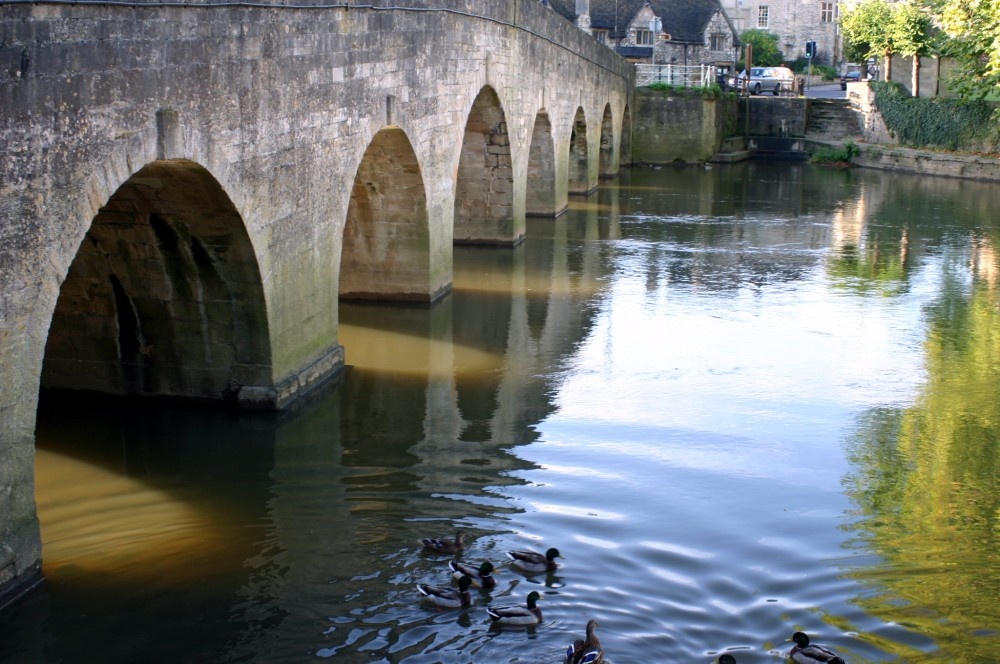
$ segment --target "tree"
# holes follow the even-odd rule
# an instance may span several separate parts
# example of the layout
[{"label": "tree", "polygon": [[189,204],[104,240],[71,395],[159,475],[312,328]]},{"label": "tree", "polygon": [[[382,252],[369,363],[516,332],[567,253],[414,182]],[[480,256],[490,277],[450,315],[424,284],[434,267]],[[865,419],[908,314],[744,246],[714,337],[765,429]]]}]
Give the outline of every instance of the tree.
[{"label": "tree", "polygon": [[891,64],[890,57],[893,51],[892,36],[892,9],[886,0],[863,0],[840,13],[840,25],[845,45],[845,52],[855,56],[861,55],[861,60],[866,60],[871,57],[884,58],[885,62],[884,70],[886,79],[891,78]]},{"label": "tree", "polygon": [[925,9],[919,6],[912,0],[896,3],[891,8],[891,19],[889,29],[889,34],[892,52],[905,56],[911,57],[913,61],[911,85],[912,96],[919,97],[919,81],[920,57],[928,54],[933,40],[931,33],[932,26],[930,17]]},{"label": "tree", "polygon": [[960,96],[968,98],[982,98],[990,96],[1000,96],[1000,0],[938,0],[937,21],[948,37],[943,48],[944,53],[955,57],[961,67],[951,86]]},{"label": "tree", "polygon": [[745,45],[752,45],[752,66],[780,66],[783,62],[783,56],[778,47],[778,35],[761,29],[751,29],[743,32],[740,36],[741,42]]}]

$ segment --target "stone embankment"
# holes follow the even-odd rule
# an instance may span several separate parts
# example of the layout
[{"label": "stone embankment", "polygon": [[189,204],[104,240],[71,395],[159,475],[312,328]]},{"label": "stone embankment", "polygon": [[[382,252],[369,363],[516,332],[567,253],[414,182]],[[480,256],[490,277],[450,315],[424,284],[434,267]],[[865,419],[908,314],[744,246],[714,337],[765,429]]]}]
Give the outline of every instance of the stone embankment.
[{"label": "stone embankment", "polygon": [[874,95],[865,83],[850,83],[848,87],[848,101],[851,109],[860,120],[861,133],[857,142],[861,154],[853,160],[859,166],[886,170],[1000,183],[1000,155],[992,155],[940,150],[917,149],[895,144],[874,103]]}]

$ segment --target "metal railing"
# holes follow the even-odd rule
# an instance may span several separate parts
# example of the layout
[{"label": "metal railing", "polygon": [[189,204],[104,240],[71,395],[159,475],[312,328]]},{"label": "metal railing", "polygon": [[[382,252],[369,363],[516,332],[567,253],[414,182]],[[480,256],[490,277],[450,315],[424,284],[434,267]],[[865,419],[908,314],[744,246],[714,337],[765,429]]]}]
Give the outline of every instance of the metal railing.
[{"label": "metal railing", "polygon": [[658,64],[636,64],[636,86],[648,86],[657,82],[680,87],[706,87],[716,82],[715,74],[716,70],[715,65],[694,65]]}]

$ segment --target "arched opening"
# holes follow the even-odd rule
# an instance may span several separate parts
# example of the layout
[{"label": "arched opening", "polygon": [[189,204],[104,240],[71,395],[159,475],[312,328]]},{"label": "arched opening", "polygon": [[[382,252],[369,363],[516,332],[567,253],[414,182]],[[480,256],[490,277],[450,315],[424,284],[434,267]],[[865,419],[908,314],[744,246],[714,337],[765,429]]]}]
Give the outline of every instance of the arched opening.
[{"label": "arched opening", "polygon": [[617,171],[616,165],[614,159],[614,137],[613,118],[610,105],[606,105],[602,119],[600,140],[599,163],[599,176],[602,178],[610,178],[614,177]]},{"label": "arched opening", "polygon": [[523,218],[518,224],[514,217],[514,201],[513,172],[509,138],[505,116],[495,91],[485,86],[479,93],[470,110],[465,129],[459,161],[456,186],[453,239],[455,243],[484,244],[517,244],[524,237]]},{"label": "arched opening", "polygon": [[368,147],[359,165],[352,189],[344,232],[340,264],[339,293],[341,299],[431,301],[442,294],[433,291],[430,278],[430,246],[426,195],[420,167],[409,139],[399,127],[386,127],[377,133]]},{"label": "arched opening", "polygon": [[255,255],[240,214],[216,180],[201,166],[188,160],[166,160],[149,163],[122,184],[95,216],[62,285],[48,335],[41,381],[42,387],[129,396],[177,398],[225,402],[237,400],[242,386],[269,386],[272,382],[268,325],[262,284]]},{"label": "arched opening", "polygon": [[551,123],[547,112],[541,111],[536,115],[529,152],[526,188],[526,214],[532,216],[555,216],[558,212],[556,200],[555,175],[555,154]]},{"label": "arched opening", "polygon": [[590,193],[591,189],[589,178],[587,122],[582,108],[578,108],[574,120],[569,144],[568,177],[568,192],[572,194],[585,195]]},{"label": "arched opening", "polygon": [[619,154],[619,163],[622,165],[628,165],[632,164],[632,130],[629,107],[626,106],[623,113]]}]

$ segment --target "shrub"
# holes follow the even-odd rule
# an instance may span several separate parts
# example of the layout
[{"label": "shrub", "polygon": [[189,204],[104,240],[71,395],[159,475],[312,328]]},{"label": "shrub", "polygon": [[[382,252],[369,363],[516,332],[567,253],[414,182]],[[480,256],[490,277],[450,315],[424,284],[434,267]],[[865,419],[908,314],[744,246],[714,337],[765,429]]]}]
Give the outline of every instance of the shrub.
[{"label": "shrub", "polygon": [[809,160],[811,163],[831,165],[832,164],[845,164],[849,163],[860,154],[860,148],[852,141],[848,141],[840,147],[822,147],[813,152]]},{"label": "shrub", "polygon": [[997,142],[995,118],[1000,110],[996,104],[980,100],[965,101],[952,98],[915,98],[910,96],[901,85],[892,81],[879,81],[870,83],[875,93],[875,103],[888,129],[901,144],[919,148],[941,148],[949,150],[958,150],[963,146],[988,144]]}]

